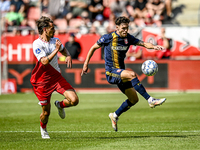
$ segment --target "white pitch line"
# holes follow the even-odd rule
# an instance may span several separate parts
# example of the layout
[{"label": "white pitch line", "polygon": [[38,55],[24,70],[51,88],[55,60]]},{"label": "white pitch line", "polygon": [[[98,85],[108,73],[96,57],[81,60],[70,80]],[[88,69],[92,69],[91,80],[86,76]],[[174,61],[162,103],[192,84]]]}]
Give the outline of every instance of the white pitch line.
[{"label": "white pitch line", "polygon": [[[200,133],[200,130],[188,131],[181,131],[176,130],[172,131],[119,131],[117,132],[128,133]],[[49,131],[47,132],[60,133],[110,133],[115,131]],[[17,133],[17,132],[21,133],[25,132],[23,133],[30,133],[28,132],[32,133],[36,133],[41,131],[0,131],[0,133]]]},{"label": "white pitch line", "polygon": [[33,101],[31,100],[25,100],[27,101],[21,100],[8,100],[4,99],[3,101],[0,101],[1,104],[14,103],[20,103],[18,104],[23,103],[36,103],[37,105],[38,100]]}]

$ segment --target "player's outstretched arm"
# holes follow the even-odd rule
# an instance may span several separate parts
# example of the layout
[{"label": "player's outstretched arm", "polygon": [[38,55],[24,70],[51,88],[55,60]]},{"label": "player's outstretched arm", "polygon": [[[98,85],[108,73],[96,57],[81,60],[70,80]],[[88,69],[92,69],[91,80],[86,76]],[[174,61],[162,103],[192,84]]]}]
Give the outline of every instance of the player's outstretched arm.
[{"label": "player's outstretched arm", "polygon": [[162,46],[158,45],[154,45],[151,43],[140,41],[137,43],[137,45],[142,46],[148,49],[160,50],[164,50],[165,48]]},{"label": "player's outstretched arm", "polygon": [[88,53],[85,61],[83,65],[83,70],[82,68],[81,77],[83,74],[87,74],[88,66],[90,60],[95,50],[101,47],[101,46],[96,43],[90,48],[90,49]]}]

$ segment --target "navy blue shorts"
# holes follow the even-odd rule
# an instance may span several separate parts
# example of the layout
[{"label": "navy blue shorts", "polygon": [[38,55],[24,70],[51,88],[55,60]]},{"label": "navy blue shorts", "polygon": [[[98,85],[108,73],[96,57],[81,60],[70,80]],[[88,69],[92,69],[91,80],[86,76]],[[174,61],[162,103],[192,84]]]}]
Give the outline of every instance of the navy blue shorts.
[{"label": "navy blue shorts", "polygon": [[125,69],[118,69],[114,68],[114,69],[109,70],[111,71],[106,71],[106,77],[107,81],[111,84],[117,84],[118,88],[124,93],[125,93],[125,90],[129,88],[132,88],[132,85],[130,81],[126,82],[122,82],[121,77],[121,72]]}]

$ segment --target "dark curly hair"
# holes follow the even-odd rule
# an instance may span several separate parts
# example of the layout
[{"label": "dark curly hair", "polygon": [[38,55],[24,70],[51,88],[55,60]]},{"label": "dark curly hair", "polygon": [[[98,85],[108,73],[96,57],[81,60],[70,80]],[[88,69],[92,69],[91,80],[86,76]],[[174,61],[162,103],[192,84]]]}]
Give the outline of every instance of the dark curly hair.
[{"label": "dark curly hair", "polygon": [[130,20],[127,18],[123,16],[120,17],[119,17],[115,20],[115,24],[118,25],[120,25],[122,23],[128,23],[129,25]]},{"label": "dark curly hair", "polygon": [[49,23],[53,23],[53,22],[50,18],[43,16],[38,20],[36,22],[36,26],[37,24],[38,31],[40,35],[43,33],[43,28],[45,27],[49,27],[50,26]]}]

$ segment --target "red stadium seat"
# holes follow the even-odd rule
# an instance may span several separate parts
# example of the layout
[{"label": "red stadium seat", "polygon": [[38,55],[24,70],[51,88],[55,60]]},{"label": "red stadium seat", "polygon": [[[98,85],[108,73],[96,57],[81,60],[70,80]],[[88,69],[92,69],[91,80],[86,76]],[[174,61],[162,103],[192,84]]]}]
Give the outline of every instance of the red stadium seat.
[{"label": "red stadium seat", "polygon": [[34,29],[37,27],[36,24],[35,20],[28,20],[28,25]]},{"label": "red stadium seat", "polygon": [[65,33],[67,30],[67,24],[66,19],[55,19],[54,22],[55,25],[57,26],[59,33]]},{"label": "red stadium seat", "polygon": [[27,15],[28,20],[38,20],[40,18],[41,14],[40,8],[36,7],[30,7],[28,11],[28,17]]},{"label": "red stadium seat", "polygon": [[71,28],[75,28],[81,25],[81,19],[77,18],[72,18],[69,23],[69,25]]}]

